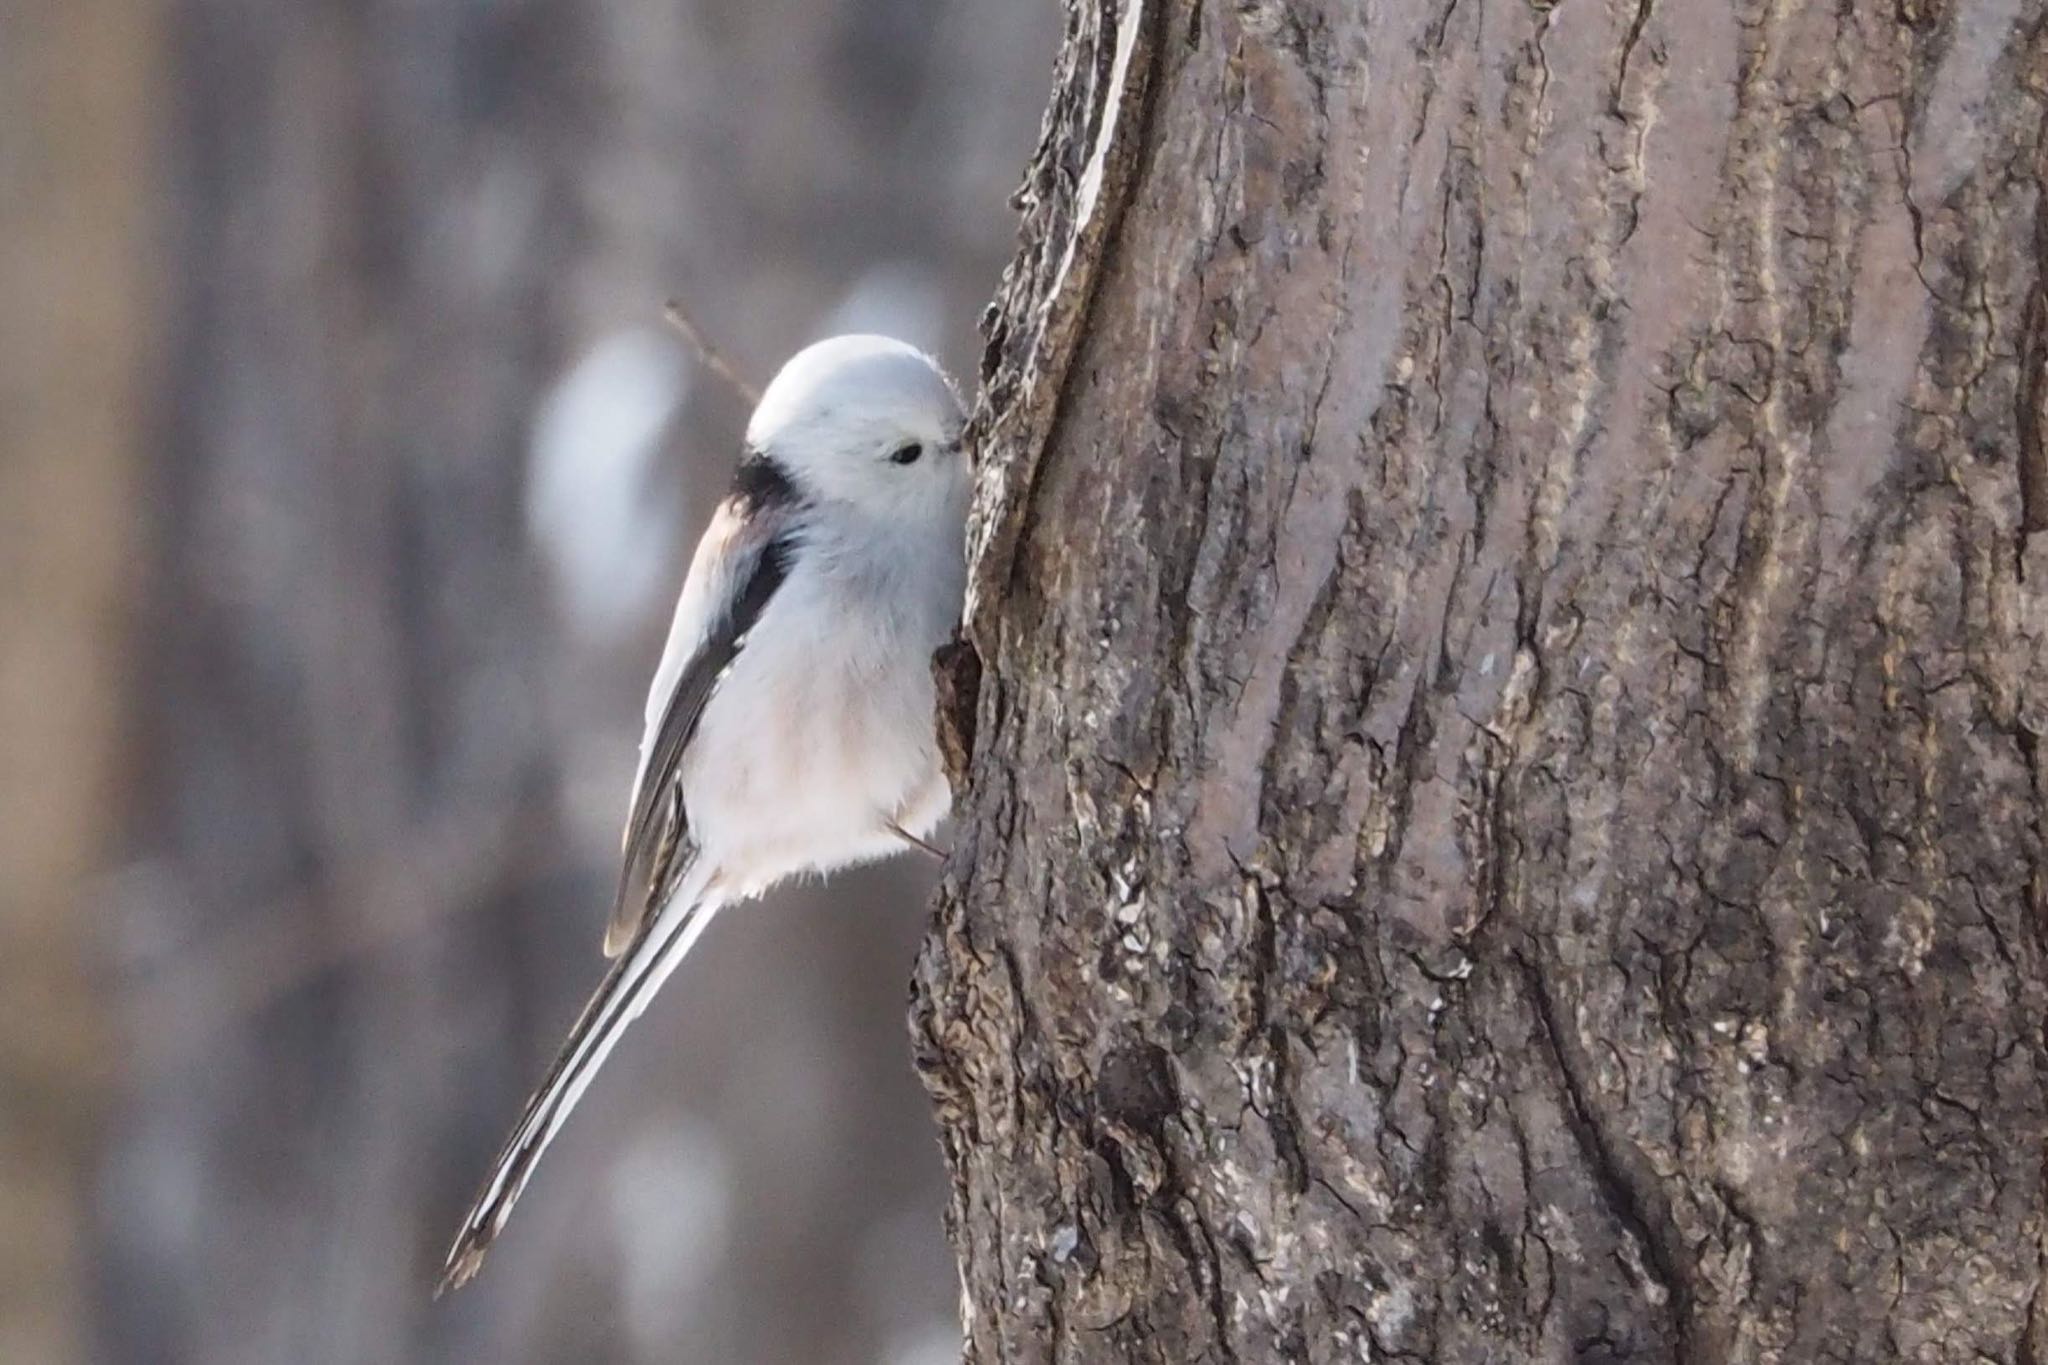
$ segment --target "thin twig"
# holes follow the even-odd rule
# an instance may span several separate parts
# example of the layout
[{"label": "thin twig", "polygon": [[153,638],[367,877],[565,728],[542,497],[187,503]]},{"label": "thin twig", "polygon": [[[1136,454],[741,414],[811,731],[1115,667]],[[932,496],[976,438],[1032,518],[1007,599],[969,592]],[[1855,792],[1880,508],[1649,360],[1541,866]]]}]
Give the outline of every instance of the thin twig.
[{"label": "thin twig", "polygon": [[[202,943],[156,966],[125,988],[142,1061],[160,1071],[206,1055],[229,1028],[256,1016],[323,976],[393,953],[429,951],[431,935],[448,932],[444,922],[488,907],[504,888],[521,886],[544,863],[541,813],[527,804],[460,809],[423,821],[406,837],[298,887],[213,941]],[[322,912],[338,905],[361,910],[335,927]]]},{"label": "thin twig", "polygon": [[950,857],[949,852],[941,849],[911,833],[895,821],[887,821],[886,828],[908,844],[943,863]]},{"label": "thin twig", "polygon": [[739,374],[690,317],[679,300],[670,298],[664,306],[664,318],[687,339],[697,353],[701,362],[742,397],[750,408],[758,404],[761,394],[759,389]]}]

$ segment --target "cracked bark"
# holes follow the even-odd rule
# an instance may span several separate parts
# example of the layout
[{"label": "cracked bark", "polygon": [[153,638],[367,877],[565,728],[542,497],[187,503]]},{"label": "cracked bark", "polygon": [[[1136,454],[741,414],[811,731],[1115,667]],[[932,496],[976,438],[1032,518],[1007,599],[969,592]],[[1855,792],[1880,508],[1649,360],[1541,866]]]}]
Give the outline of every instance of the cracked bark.
[{"label": "cracked bark", "polygon": [[912,1026],[948,1157],[972,1361],[2043,1360],[2048,866],[2041,823],[2048,664],[2043,156],[2048,14],[2039,0],[1853,3],[1445,0],[1428,6],[1072,0],[1045,137],[1022,195],[1022,248],[990,314],[969,639],[982,667],[951,670],[964,781],[956,848],[913,990]]}]

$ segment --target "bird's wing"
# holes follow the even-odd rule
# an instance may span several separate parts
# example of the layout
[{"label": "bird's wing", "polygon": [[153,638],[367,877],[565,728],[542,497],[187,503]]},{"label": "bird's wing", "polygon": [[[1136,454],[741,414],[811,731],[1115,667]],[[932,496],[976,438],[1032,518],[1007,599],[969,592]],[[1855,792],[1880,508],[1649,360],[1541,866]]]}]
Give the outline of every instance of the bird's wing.
[{"label": "bird's wing", "polygon": [[786,481],[756,457],[743,464],[733,493],[721,504],[699,543],[650,693],[638,774],[624,835],[621,877],[605,938],[605,955],[616,957],[669,896],[690,858],[688,820],[681,789],[681,761],[711,696],[787,574],[796,548],[798,502]]}]

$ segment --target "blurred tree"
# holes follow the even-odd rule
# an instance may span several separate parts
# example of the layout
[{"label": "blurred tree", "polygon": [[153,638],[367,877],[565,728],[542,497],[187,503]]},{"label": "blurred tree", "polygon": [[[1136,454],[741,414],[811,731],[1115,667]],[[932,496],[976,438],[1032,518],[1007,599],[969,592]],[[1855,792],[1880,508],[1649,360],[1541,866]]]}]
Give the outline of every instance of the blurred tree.
[{"label": "blurred tree", "polygon": [[[147,208],[146,249],[35,315],[78,309],[43,376],[73,421],[122,419],[102,379],[148,306],[148,409],[99,463],[146,450],[141,476],[102,488],[46,459],[81,496],[37,503],[47,554],[94,561],[139,521],[140,625],[123,658],[93,653],[36,682],[41,705],[80,734],[45,830],[106,777],[98,725],[120,733],[121,858],[112,871],[7,920],[51,946],[0,968],[65,990],[20,1030],[40,1076],[76,1087],[106,1079],[57,1049],[104,1047],[79,1022],[111,1018],[122,1066],[77,1124],[38,1100],[38,1160],[55,1178],[96,1177],[76,1259],[60,1237],[10,1244],[90,1270],[81,1303],[63,1304],[43,1266],[22,1290],[103,1360],[151,1363],[717,1359],[896,1365],[953,1345],[939,1165],[895,1021],[926,885],[913,862],[733,919],[606,1074],[480,1285],[436,1306],[426,1296],[463,1201],[592,982],[643,697],[691,537],[736,454],[743,414],[661,329],[661,300],[676,289],[753,374],[825,331],[886,325],[957,358],[1013,236],[1004,199],[1036,122],[1057,16],[1005,0],[874,4],[848,0],[167,0],[150,35],[154,84],[82,56],[130,27],[100,3],[49,9],[46,89],[87,71],[73,102],[114,89],[148,165],[80,148],[66,173],[128,198],[37,226],[96,242]],[[19,608],[68,638],[110,589],[101,571],[74,605],[31,585]],[[96,999],[41,965],[77,948],[88,926],[112,963]],[[79,869],[80,820],[41,855]],[[99,690],[132,677],[118,713]]]},{"label": "blurred tree", "polygon": [[137,422],[150,313],[136,253],[146,209],[148,105],[155,78],[154,11],[131,0],[28,0],[0,18],[0,337],[0,945],[0,1360],[57,1364],[83,1357],[91,1259],[93,1171],[109,1082],[114,1011],[106,973],[93,970],[102,922],[76,894],[114,834],[127,774],[122,759],[123,706],[129,699],[124,642],[137,528],[133,502],[141,450]]},{"label": "blurred tree", "polygon": [[1027,187],[1025,240],[991,321],[971,643],[955,725],[975,732],[952,872],[920,971],[913,1021],[943,1122],[974,1361],[2037,1361],[2047,1358],[2048,892],[2043,731],[2048,729],[2048,311],[2043,292],[2048,6],[2011,0],[1791,5],[1762,0],[1396,4],[1073,0],[1049,123]]}]

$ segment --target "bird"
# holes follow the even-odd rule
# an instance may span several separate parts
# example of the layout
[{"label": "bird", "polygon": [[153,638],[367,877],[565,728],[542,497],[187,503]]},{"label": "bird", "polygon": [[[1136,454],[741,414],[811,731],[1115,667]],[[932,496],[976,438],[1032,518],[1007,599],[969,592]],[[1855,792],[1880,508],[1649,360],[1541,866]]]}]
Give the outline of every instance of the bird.
[{"label": "bird", "polygon": [[935,360],[908,343],[870,334],[819,340],[791,357],[763,391],[746,427],[744,457],[694,553],[651,687],[623,839],[620,878],[602,946],[611,963],[504,1145],[447,1255],[436,1296],[473,1279],[546,1150],[616,1044],[723,907],[754,898],[780,883],[924,847],[952,802],[937,739],[931,657],[958,625],[965,583],[965,519],[971,479],[960,400]]}]

